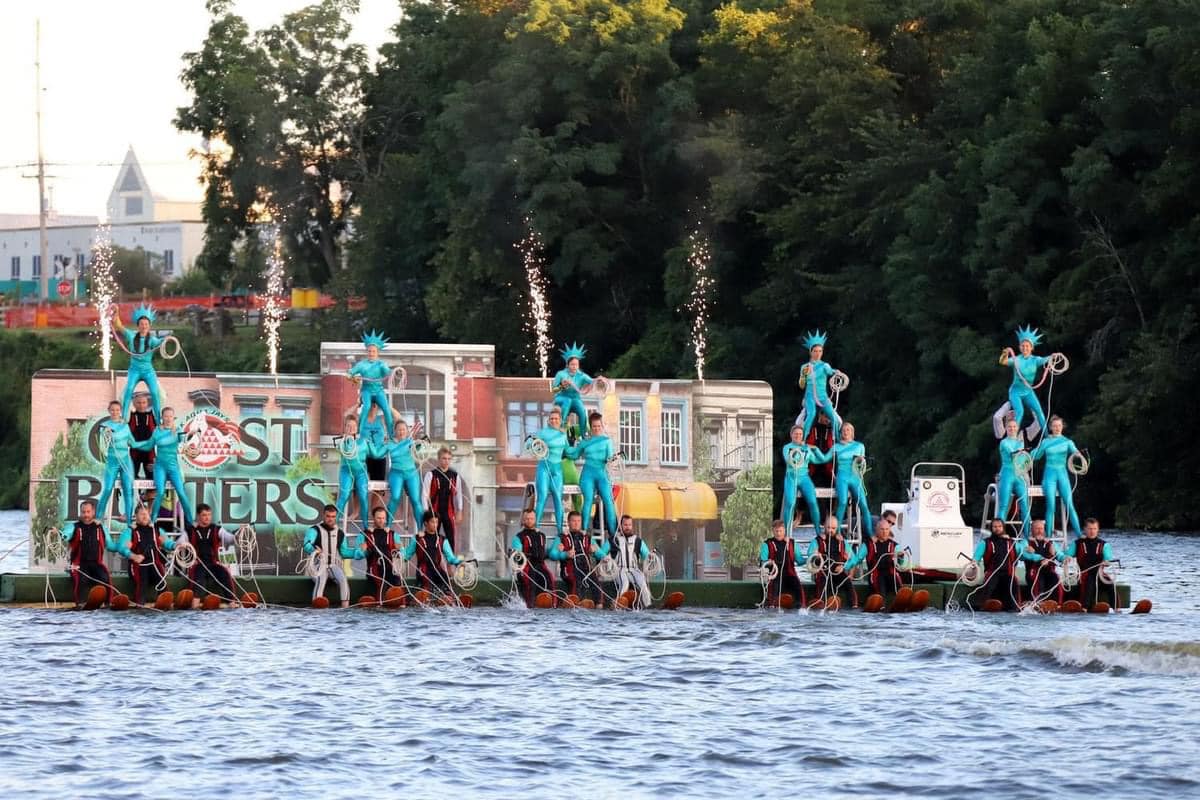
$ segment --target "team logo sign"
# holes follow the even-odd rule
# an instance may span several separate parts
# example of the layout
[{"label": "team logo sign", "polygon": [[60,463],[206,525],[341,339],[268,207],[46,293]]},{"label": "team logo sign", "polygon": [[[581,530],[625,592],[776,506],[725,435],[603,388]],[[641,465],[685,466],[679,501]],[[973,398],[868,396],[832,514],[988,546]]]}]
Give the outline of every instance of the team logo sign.
[{"label": "team logo sign", "polygon": [[949,511],[951,507],[951,498],[944,492],[933,492],[928,501],[928,506],[932,512],[941,514]]},{"label": "team logo sign", "polygon": [[197,409],[190,413],[182,423],[183,440],[180,451],[185,461],[196,469],[210,472],[241,453],[241,432],[239,426],[217,409],[212,407]]}]

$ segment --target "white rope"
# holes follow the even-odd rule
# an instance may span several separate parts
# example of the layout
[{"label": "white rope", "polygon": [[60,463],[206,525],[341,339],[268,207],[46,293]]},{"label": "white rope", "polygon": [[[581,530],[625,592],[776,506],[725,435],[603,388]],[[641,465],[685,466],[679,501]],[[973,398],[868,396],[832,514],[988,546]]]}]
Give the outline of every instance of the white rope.
[{"label": "white rope", "polygon": [[850,384],[850,379],[847,374],[839,370],[835,370],[828,380],[829,388],[836,393],[846,390]]},{"label": "white rope", "polygon": [[545,460],[549,454],[549,448],[546,442],[538,437],[529,437],[525,442],[524,447],[525,451],[540,461]]},{"label": "white rope", "polygon": [[1068,589],[1075,588],[1079,583],[1081,576],[1080,568],[1077,561],[1072,558],[1068,558],[1063,563],[1063,569],[1061,579],[1064,587]]},{"label": "white rope", "polygon": [[764,585],[774,580],[779,575],[779,565],[773,560],[768,560],[761,565],[759,571],[759,576],[760,580]]},{"label": "white rope", "polygon": [[1066,355],[1060,352],[1056,352],[1049,355],[1046,362],[1045,367],[1050,374],[1055,376],[1064,374],[1070,367],[1070,362]]},{"label": "white rope", "polygon": [[510,568],[514,574],[523,571],[527,563],[527,559],[523,551],[519,550],[512,550],[508,557],[508,561]]},{"label": "white rope", "polygon": [[1071,454],[1067,462],[1068,471],[1077,476],[1083,476],[1087,474],[1090,468],[1090,464],[1087,458],[1079,451]]},{"label": "white rope", "polygon": [[168,572],[172,566],[176,567],[185,572],[191,568],[196,562],[198,558],[198,554],[190,542],[184,541],[178,543],[172,552],[169,561]]},{"label": "white rope", "polygon": [[824,570],[826,561],[825,557],[819,552],[815,552],[807,558],[805,566],[810,575],[814,576]]},{"label": "white rope", "polygon": [[606,556],[599,561],[594,569],[595,573],[602,581],[609,582],[615,581],[618,575],[619,571],[616,561],[610,556]]},{"label": "white rope", "polygon": [[462,562],[455,567],[452,576],[455,583],[458,587],[464,591],[470,591],[475,588],[478,583],[479,574],[477,562],[472,560]]},{"label": "white rope", "polygon": [[440,448],[427,439],[422,438],[414,441],[412,446],[414,457],[418,463],[435,459]]},{"label": "white rope", "polygon": [[968,561],[961,571],[960,576],[961,581],[966,585],[972,587],[979,587],[984,583],[985,573],[985,569],[981,563],[972,559]]},{"label": "white rope", "polygon": [[664,565],[661,555],[656,551],[650,551],[648,555],[644,560],[642,570],[645,576],[649,580],[664,572]]},{"label": "white rope", "polygon": [[[167,360],[171,360],[178,356],[182,350],[180,341],[176,337],[169,335],[163,339],[159,347],[159,352],[162,357]],[[173,352],[168,352],[168,344],[174,343],[175,348]]]}]

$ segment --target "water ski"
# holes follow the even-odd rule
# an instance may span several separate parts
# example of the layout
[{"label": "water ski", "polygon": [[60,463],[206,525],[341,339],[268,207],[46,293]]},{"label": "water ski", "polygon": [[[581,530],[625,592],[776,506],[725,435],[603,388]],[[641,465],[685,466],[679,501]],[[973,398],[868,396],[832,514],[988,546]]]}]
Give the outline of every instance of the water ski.
[{"label": "water ski", "polygon": [[194,601],[194,592],[190,589],[183,589],[174,597],[175,608],[181,610],[191,609]]},{"label": "water ski", "polygon": [[[220,609],[221,605],[221,598],[218,596],[213,594],[209,594],[202,600],[202,609],[207,611]],[[327,600],[325,604],[329,604]]]},{"label": "water ski", "polygon": [[112,598],[110,606],[112,610],[116,611],[127,610],[130,605],[130,600],[128,596],[122,593],[118,593]]},{"label": "water ski", "polygon": [[1099,601],[1093,605],[1089,611],[1089,613],[1098,614],[1107,614],[1110,612],[1111,608],[1107,602]]},{"label": "water ski", "polygon": [[1067,600],[1062,604],[1060,609],[1062,613],[1083,613],[1083,606],[1078,600]]},{"label": "water ski", "polygon": [[923,612],[928,605],[930,599],[930,595],[928,591],[924,589],[917,589],[913,594],[907,612],[916,613]]},{"label": "water ski", "polygon": [[320,595],[312,599],[312,608],[317,609],[327,609],[330,604],[328,598],[322,595]]},{"label": "water ski", "polygon": [[168,590],[159,593],[155,600],[154,607],[158,610],[163,611],[167,611],[174,607],[175,597],[173,592]]},{"label": "water ski", "polygon": [[909,587],[905,586],[900,588],[896,593],[888,609],[889,613],[902,613],[907,611],[913,599],[913,590]]},{"label": "water ski", "polygon": [[553,608],[555,604],[553,595],[547,592],[539,592],[535,598],[535,607],[541,609],[546,609]]},{"label": "water ski", "polygon": [[257,593],[251,592],[242,594],[241,603],[243,607],[252,608],[256,607],[259,603],[259,597]]},{"label": "water ski", "polygon": [[993,598],[989,598],[983,605],[981,610],[990,613],[995,613],[1003,610],[1003,604],[1000,599]]},{"label": "water ski", "polygon": [[458,599],[461,606],[465,608],[469,608],[473,607],[473,596],[469,594],[464,593],[459,595]]},{"label": "water ski", "polygon": [[386,608],[393,609],[398,609],[404,607],[406,599],[406,590],[402,587],[397,586],[388,588],[384,595],[383,604]]},{"label": "water ski", "polygon": [[863,611],[867,613],[878,613],[883,609],[884,599],[881,594],[875,593],[868,597],[863,607]]},{"label": "water ski", "polygon": [[[682,606],[685,600],[685,596],[683,592],[676,591],[669,594],[664,601],[663,608],[669,610],[677,609]],[[791,599],[791,595],[783,595],[788,598]]]},{"label": "water ski", "polygon": [[1152,608],[1152,601],[1146,598],[1143,598],[1138,601],[1131,612],[1133,614],[1149,614]]},{"label": "water ski", "polygon": [[107,587],[98,585],[91,587],[84,604],[84,610],[94,610],[100,607],[107,599],[108,595],[108,591]]}]

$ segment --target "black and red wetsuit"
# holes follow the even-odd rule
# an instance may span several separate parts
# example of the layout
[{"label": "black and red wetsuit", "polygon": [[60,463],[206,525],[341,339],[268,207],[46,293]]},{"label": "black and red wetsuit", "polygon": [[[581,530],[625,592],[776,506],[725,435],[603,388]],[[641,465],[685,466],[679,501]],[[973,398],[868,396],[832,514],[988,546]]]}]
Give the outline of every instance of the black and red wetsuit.
[{"label": "black and red wetsuit", "polygon": [[[818,422],[813,425],[806,440],[806,444],[819,448],[823,452],[828,453],[834,444],[834,434],[831,425],[822,425]],[[833,481],[835,460],[831,459],[829,462],[822,464],[810,463],[808,469],[810,478],[816,486],[829,486]],[[819,525],[819,520],[813,520],[814,525]]]},{"label": "black and red wetsuit", "polygon": [[112,597],[111,576],[103,561],[108,542],[103,526],[96,519],[89,523],[75,522],[73,532],[68,542],[70,572],[72,579],[73,598],[76,606],[80,608],[83,604],[82,598],[96,585],[104,586],[106,590],[105,604],[110,602]]},{"label": "black and red wetsuit", "polygon": [[388,589],[402,585],[402,579],[394,572],[392,556],[396,548],[393,531],[386,528],[375,528],[365,533],[366,566],[366,575],[373,588],[372,594],[378,600],[382,601]]},{"label": "black and red wetsuit", "polygon": [[588,599],[600,604],[602,595],[598,582],[594,578],[595,565],[591,553],[591,538],[585,531],[575,532],[566,531],[559,536],[559,547],[564,555],[570,550],[574,551],[574,556],[567,556],[565,560],[560,562],[560,578],[564,584],[564,591],[568,594],[574,594],[581,599]]},{"label": "black and red wetsuit", "polygon": [[415,538],[415,554],[417,577],[423,589],[434,593],[449,596],[454,594],[451,588],[449,575],[444,562],[444,554],[442,548],[443,538],[440,533],[418,533]]},{"label": "black and red wetsuit", "polygon": [[457,553],[456,529],[453,515],[460,509],[462,500],[458,495],[460,482],[458,474],[454,469],[443,470],[439,466],[429,472],[428,500],[430,507],[438,517],[440,531],[445,537],[452,551]]},{"label": "black and red wetsuit", "polygon": [[1098,537],[1092,539],[1081,537],[1074,542],[1075,558],[1079,566],[1080,574],[1078,589],[1078,598],[1085,609],[1089,609],[1097,602],[1103,600],[1113,609],[1119,608],[1115,583],[1106,583],[1100,580],[1100,569],[1105,560],[1105,541]]},{"label": "black and red wetsuit", "polygon": [[1019,591],[1016,574],[1017,555],[1015,542],[1006,536],[998,536],[994,534],[984,540],[984,550],[982,560],[985,578],[984,583],[977,589],[979,603],[985,603],[991,599],[999,599],[1005,610],[1018,610]]},{"label": "black and red wetsuit", "polygon": [[[229,569],[219,561],[219,549],[222,544],[222,531],[217,524],[210,524],[206,526],[185,525],[189,541],[196,551],[198,559],[189,572],[189,578],[195,589],[202,590],[205,594],[213,593],[228,601],[235,601],[240,597]],[[216,592],[210,592],[210,586],[218,587]]]},{"label": "black and red wetsuit", "polygon": [[165,560],[162,554],[162,538],[152,526],[135,525],[130,534],[128,549],[131,554],[140,554],[144,559],[139,565],[130,560],[129,570],[133,585],[133,603],[140,604],[145,602],[145,598],[160,585],[165,573]]},{"label": "black and red wetsuit", "polygon": [[767,584],[767,603],[771,606],[778,606],[780,593],[787,593],[791,595],[795,604],[802,606],[806,605],[805,591],[795,568],[795,541],[790,536],[781,541],[772,537],[765,540],[767,551],[767,560],[775,563],[778,569],[777,576]]},{"label": "black and red wetsuit", "polygon": [[553,593],[555,589],[555,581],[545,564],[547,553],[546,539],[544,534],[535,529],[522,529],[516,536],[520,543],[520,548],[526,559],[526,566],[516,576],[519,590],[528,607],[534,607],[536,595],[542,591]]},{"label": "black and red wetsuit", "polygon": [[869,538],[866,543],[866,552],[865,565],[869,575],[869,582],[872,592],[885,596],[896,593],[900,584],[899,574],[896,565],[896,544],[893,539],[879,540],[875,538]]},{"label": "black and red wetsuit", "polygon": [[1053,599],[1060,603],[1063,601],[1063,587],[1056,567],[1054,545],[1051,540],[1031,538],[1028,542],[1028,551],[1036,554],[1042,557],[1042,561],[1025,560],[1026,585],[1031,598]]},{"label": "black and red wetsuit", "polygon": [[[140,412],[135,410],[130,413],[128,423],[133,439],[137,441],[144,441],[149,439],[157,426],[153,411]],[[145,479],[153,479],[153,469],[155,458],[155,452],[152,447],[149,451],[130,449],[130,455],[133,465],[133,478],[138,480],[139,466]]]},{"label": "black and red wetsuit", "polygon": [[[848,558],[845,541],[840,535],[836,534],[831,539],[827,534],[823,533],[816,537],[817,550],[824,558],[823,568],[814,575],[814,582],[819,595],[824,601],[835,595],[841,597],[842,608],[857,607],[857,594],[849,575],[844,566]],[[841,571],[835,573],[832,568],[836,565],[842,565]]]}]

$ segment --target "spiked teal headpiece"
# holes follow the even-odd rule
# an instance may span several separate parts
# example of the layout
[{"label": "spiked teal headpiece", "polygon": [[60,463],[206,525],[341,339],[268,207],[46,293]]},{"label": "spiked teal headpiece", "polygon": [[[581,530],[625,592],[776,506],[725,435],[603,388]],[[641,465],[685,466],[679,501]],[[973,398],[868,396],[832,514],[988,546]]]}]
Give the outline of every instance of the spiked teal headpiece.
[{"label": "spiked teal headpiece", "polygon": [[1021,326],[1016,332],[1018,343],[1027,340],[1036,346],[1041,342],[1042,336],[1038,330],[1034,328],[1026,326]]},{"label": "spiked teal headpiece", "polygon": [[148,320],[152,325],[156,320],[156,314],[152,306],[143,304],[134,309],[131,316],[132,320],[135,325],[143,318]]},{"label": "spiked teal headpiece", "polygon": [[574,342],[560,352],[565,364],[573,358],[577,358],[581,360],[586,356],[586,348]]},{"label": "spiked teal headpiece", "polygon": [[381,351],[388,346],[389,340],[383,333],[372,329],[370,332],[363,335],[362,340],[364,347],[375,346]]},{"label": "spiked teal headpiece", "polygon": [[827,334],[819,330],[808,332],[804,341],[804,345],[807,349],[811,349],[816,346],[824,346],[827,338]]}]

